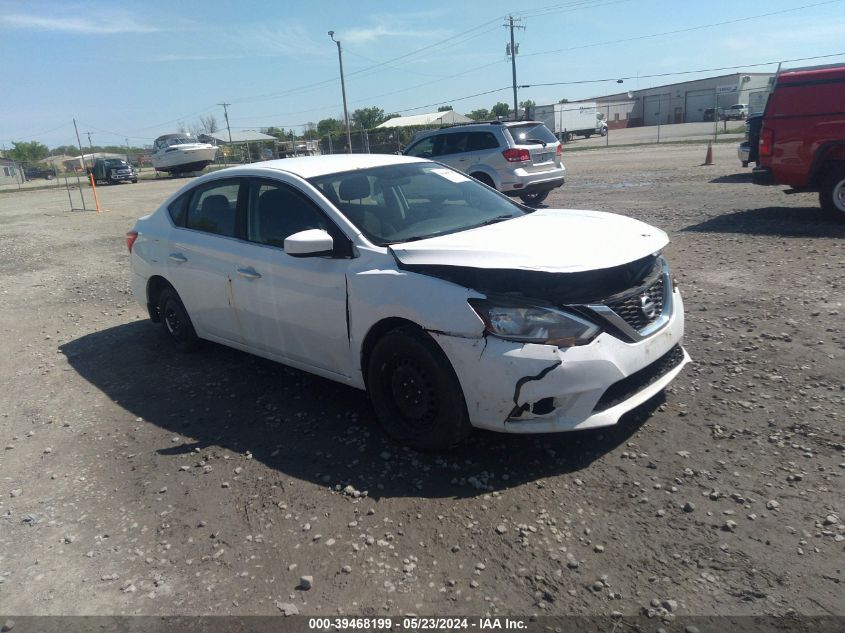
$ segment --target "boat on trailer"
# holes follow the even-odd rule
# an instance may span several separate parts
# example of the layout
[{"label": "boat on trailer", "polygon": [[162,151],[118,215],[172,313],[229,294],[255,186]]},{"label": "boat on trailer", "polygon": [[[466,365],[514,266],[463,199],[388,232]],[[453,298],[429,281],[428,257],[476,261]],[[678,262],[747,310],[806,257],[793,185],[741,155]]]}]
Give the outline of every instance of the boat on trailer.
[{"label": "boat on trailer", "polygon": [[192,135],[185,133],[176,133],[159,136],[154,143],[154,151],[151,158],[154,170],[176,174],[200,171],[215,160],[218,149],[215,145],[200,142]]}]

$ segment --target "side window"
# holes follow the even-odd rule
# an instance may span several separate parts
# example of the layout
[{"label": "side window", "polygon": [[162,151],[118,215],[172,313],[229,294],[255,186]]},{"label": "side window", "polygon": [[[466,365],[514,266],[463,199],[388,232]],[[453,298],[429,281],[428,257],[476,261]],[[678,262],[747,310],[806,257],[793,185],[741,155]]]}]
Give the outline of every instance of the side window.
[{"label": "side window", "polygon": [[447,134],[443,135],[443,145],[438,155],[448,155],[462,153],[468,151],[469,134],[465,133],[455,133],[453,134]]},{"label": "side window", "polygon": [[192,229],[229,237],[236,237],[236,214],[238,194],[240,185],[239,181],[225,181],[197,189],[191,194],[187,209],[187,216],[186,227]]},{"label": "side window", "polygon": [[469,134],[469,149],[472,151],[476,151],[492,149],[497,149],[499,144],[494,134],[489,132],[476,132]]},{"label": "side window", "polygon": [[250,241],[284,248],[284,239],[291,235],[309,229],[317,229],[330,230],[329,222],[321,210],[303,194],[286,185],[254,182],[251,187],[249,200],[247,237]]},{"label": "side window", "polygon": [[423,158],[431,158],[434,154],[434,136],[430,136],[420,141],[406,150],[405,154],[411,156]]},{"label": "side window", "polygon": [[187,205],[190,195],[182,195],[172,202],[168,207],[168,212],[174,224],[178,227],[184,227],[185,223],[187,209]]}]

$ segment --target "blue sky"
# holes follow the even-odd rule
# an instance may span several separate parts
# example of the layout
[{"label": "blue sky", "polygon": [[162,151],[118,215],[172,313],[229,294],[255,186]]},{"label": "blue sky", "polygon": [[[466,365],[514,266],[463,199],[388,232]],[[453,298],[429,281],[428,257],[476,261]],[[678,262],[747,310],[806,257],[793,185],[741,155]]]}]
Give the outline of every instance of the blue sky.
[{"label": "blue sky", "polygon": [[[649,75],[825,55],[845,51],[845,1],[796,0],[679,2],[640,0],[400,1],[253,1],[31,2],[0,0],[0,86],[0,148],[16,140],[37,140],[51,146],[75,143],[71,119],[78,119],[81,132],[91,131],[94,144],[150,144],[157,135],[196,124],[199,116],[213,113],[222,125],[223,113],[217,102],[230,102],[230,123],[235,130],[273,126],[302,130],[302,124],[343,115],[336,49],[326,32],[333,29],[343,47],[349,109],[377,106],[388,112],[419,114],[449,103],[462,112],[512,101],[510,64],[504,53],[508,34],[503,25],[508,13],[521,18],[517,61],[518,85],[641,76],[620,86],[613,81],[520,89],[519,98],[547,104],[564,97],[574,99],[723,73],[654,78]],[[845,55],[794,65],[845,61]],[[762,66],[748,71],[773,71],[775,66]]]}]

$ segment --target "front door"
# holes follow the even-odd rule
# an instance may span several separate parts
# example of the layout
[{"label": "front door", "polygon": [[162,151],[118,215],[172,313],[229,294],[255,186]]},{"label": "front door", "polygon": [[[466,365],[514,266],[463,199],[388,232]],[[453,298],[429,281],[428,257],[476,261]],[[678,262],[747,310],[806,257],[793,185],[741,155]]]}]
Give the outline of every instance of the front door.
[{"label": "front door", "polygon": [[350,373],[350,351],[347,322],[346,275],[349,258],[333,256],[293,257],[284,253],[284,239],[297,232],[317,228],[329,230],[336,242],[347,239],[307,195],[291,185],[256,179],[250,181],[247,208],[246,241],[240,242],[232,278],[233,306],[245,343],[256,350],[345,376]]}]

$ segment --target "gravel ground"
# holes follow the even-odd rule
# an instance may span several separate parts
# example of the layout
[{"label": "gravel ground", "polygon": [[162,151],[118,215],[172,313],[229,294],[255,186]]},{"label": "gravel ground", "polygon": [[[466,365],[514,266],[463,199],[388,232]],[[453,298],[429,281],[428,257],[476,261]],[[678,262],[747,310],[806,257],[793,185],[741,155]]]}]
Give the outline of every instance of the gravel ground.
[{"label": "gravel ground", "polygon": [[690,365],[668,391],[612,429],[554,436],[519,437],[477,433],[454,453],[423,456],[389,442],[378,429],[363,393],[213,344],[194,355],[178,355],[131,297],[123,233],[185,181],[165,180],[99,189],[104,214],[70,212],[64,189],[0,194],[0,289],[6,305],[0,316],[0,491],[0,604],[11,614],[371,614],[645,614],[665,621],[694,614],[845,614],[842,588],[845,541],[843,481],[845,226],[823,216],[813,195],[784,196],[778,188],[754,187],[731,146],[715,146],[716,165],[703,167],[704,146],[675,145],[565,153],[569,183],[546,201],[551,205],[627,213],[668,230],[673,241],[666,251],[685,296]]}]

